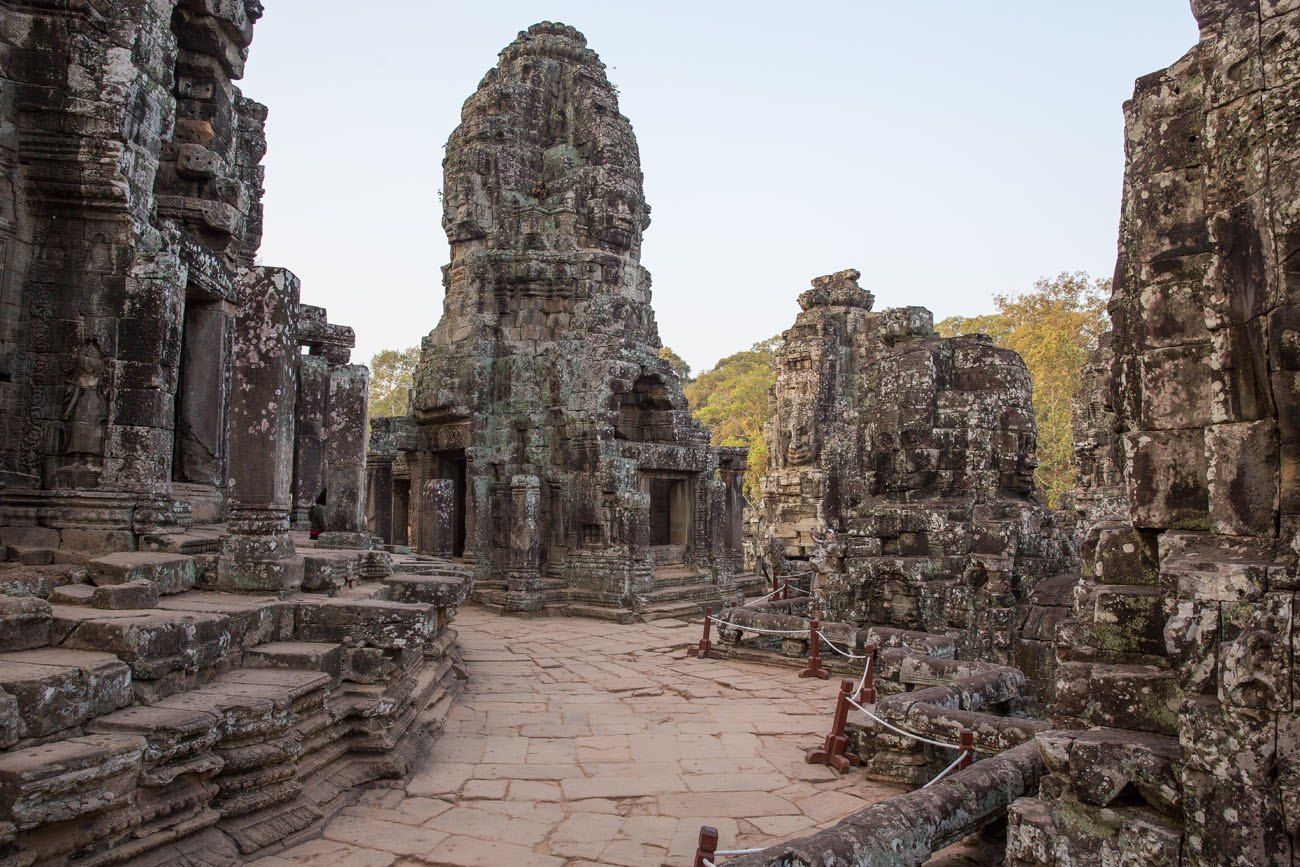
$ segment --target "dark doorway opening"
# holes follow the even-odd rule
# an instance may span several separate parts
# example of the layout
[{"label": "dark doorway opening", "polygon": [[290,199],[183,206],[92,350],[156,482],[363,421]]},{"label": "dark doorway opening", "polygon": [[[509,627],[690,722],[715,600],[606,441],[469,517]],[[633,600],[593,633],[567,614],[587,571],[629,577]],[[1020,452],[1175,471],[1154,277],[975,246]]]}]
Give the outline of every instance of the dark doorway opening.
[{"label": "dark doorway opening", "polygon": [[650,544],[656,546],[687,546],[691,519],[690,479],[652,476],[649,480],[650,508]]},{"label": "dark doorway opening", "polygon": [[227,317],[220,301],[188,296],[185,303],[179,376],[175,401],[175,416],[173,434],[173,481],[220,487],[223,483],[225,401],[223,397],[224,362]]},{"label": "dark doorway opening", "polygon": [[392,524],[393,545],[409,545],[409,507],[411,483],[409,479],[395,479],[393,485]]},{"label": "dark doorway opening", "polygon": [[460,557],[464,555],[466,535],[467,493],[467,461],[464,450],[434,452],[434,463],[432,477],[452,480],[454,485],[454,508],[452,530],[452,548],[453,556]]}]

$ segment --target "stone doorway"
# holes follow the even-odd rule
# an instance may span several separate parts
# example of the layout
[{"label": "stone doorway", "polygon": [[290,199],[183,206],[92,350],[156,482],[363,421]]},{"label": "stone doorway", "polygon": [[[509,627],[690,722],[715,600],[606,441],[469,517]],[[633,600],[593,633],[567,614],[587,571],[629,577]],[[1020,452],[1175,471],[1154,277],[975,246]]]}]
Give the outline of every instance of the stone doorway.
[{"label": "stone doorway", "polygon": [[687,477],[659,476],[647,476],[647,485],[650,498],[650,545],[657,547],[681,548],[684,553],[688,546],[692,519],[692,480]]},{"label": "stone doorway", "polygon": [[409,478],[395,479],[393,484],[392,505],[393,512],[392,521],[392,544],[405,546],[409,545],[409,511],[411,482]]},{"label": "stone doorway", "polygon": [[467,459],[463,449],[433,453],[432,478],[450,479],[453,483],[453,510],[451,527],[452,537],[452,556],[460,557],[464,556],[466,537],[467,492]]},{"label": "stone doorway", "polygon": [[225,375],[228,313],[223,302],[189,292],[185,301],[178,380],[174,408],[172,479],[178,495],[190,502],[196,519],[202,522],[220,519],[220,492],[225,482],[225,430],[227,407]]}]

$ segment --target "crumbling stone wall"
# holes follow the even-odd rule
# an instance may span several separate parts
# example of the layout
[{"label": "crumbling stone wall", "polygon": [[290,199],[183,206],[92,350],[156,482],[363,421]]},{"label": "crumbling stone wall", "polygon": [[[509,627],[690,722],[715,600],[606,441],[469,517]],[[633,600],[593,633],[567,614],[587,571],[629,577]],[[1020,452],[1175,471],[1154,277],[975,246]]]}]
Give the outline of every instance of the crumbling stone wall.
[{"label": "crumbling stone wall", "polygon": [[1039,737],[1048,772],[1038,797],[1014,804],[1007,852],[1011,865],[1126,863],[1197,865],[1291,864],[1296,846],[1295,813],[1300,808],[1292,661],[1300,499],[1300,285],[1297,268],[1300,156],[1296,143],[1296,113],[1300,100],[1300,11],[1294,4],[1251,0],[1195,0],[1202,40],[1172,67],[1140,79],[1126,110],[1127,158],[1118,260],[1110,309],[1114,329],[1104,393],[1082,399],[1114,412],[1126,508],[1088,531],[1071,619],[1063,626],[1055,721],[1069,731]]},{"label": "crumbling stone wall", "polygon": [[[873,312],[873,295],[858,286],[858,271],[848,270],[816,279],[799,300],[802,310],[777,355],[773,416],[764,429],[770,461],[763,488],[759,534],[776,540],[786,558],[808,560],[817,571],[818,599],[827,618],[919,630],[957,638],[964,658],[1016,662],[1018,628],[1036,582],[1070,563],[1069,543],[1036,495],[1033,482],[1036,442],[1027,369],[1015,352],[995,347],[986,336],[936,337],[930,312],[917,306]],[[833,542],[818,542],[823,527],[836,532]]]},{"label": "crumbling stone wall", "polygon": [[[96,553],[133,548],[149,533],[222,520],[231,468],[230,447],[236,316],[249,286],[263,281],[254,260],[261,237],[265,107],[243,96],[237,87],[261,5],[254,0],[232,2],[123,0],[109,3],[4,3],[0,39],[0,356],[0,524],[40,529],[10,532],[5,544]],[[347,364],[352,330],[328,324],[323,309],[304,306],[292,316],[303,345],[324,356],[331,369]],[[361,465],[365,450],[357,441],[345,461]]]},{"label": "crumbling stone wall", "polygon": [[542,23],[518,34],[464,105],[461,124],[448,139],[444,164],[443,223],[451,245],[443,318],[424,341],[416,375],[408,443],[411,539],[436,506],[422,495],[428,479],[454,480],[458,553],[475,562],[483,598],[516,612],[564,602],[629,609],[667,601],[653,570],[670,564],[693,582],[706,569],[706,586],[673,590],[677,601],[730,595],[737,552],[729,551],[723,521],[739,522],[739,506],[727,515],[727,482],[716,479],[721,463],[703,428],[691,418],[678,378],[658,354],[661,345],[651,305],[650,276],[640,263],[642,233],[650,224],[635,138],[601,62],[580,33],[562,24]]}]

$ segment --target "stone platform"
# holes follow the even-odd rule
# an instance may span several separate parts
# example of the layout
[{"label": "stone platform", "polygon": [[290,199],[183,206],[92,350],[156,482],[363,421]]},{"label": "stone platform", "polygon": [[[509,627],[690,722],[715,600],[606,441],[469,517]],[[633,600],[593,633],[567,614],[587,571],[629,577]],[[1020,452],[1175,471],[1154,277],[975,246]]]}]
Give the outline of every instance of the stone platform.
[{"label": "stone platform", "polygon": [[304,538],[299,540],[308,590],[237,594],[215,591],[217,554],[175,554],[176,545],[97,556],[58,551],[24,561],[0,563],[0,864],[234,865],[316,836],[325,820],[355,800],[366,783],[408,775],[430,748],[463,684],[450,618],[470,591],[469,574],[458,564],[379,551],[317,549]]},{"label": "stone platform", "polygon": [[797,673],[753,664],[685,658],[684,647],[698,640],[698,626],[670,619],[630,626],[562,616],[531,621],[523,632],[518,622],[473,606],[457,615],[469,684],[429,756],[409,780],[369,792],[326,826],[323,837],[254,863],[261,867],[300,867],[304,865],[510,865],[514,867],[593,867],[597,865],[690,865],[701,823],[718,827],[724,847],[760,847],[832,825],[846,815],[903,790],[854,775],[843,779],[824,766],[804,764],[803,749],[823,739],[838,684],[797,678]]}]

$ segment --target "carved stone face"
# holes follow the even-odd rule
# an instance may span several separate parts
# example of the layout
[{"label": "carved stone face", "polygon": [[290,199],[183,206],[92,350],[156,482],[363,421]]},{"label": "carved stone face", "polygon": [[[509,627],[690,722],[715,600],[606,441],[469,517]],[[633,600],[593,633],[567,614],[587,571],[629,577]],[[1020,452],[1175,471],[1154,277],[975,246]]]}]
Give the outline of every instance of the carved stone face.
[{"label": "carved stone face", "polygon": [[808,429],[805,425],[797,423],[791,427],[787,449],[787,464],[791,466],[799,466],[812,463],[815,457]]},{"label": "carved stone face", "polygon": [[1004,442],[1015,444],[1013,448],[1004,450],[999,459],[1000,479],[1000,486],[1017,494],[1028,495],[1034,491],[1034,476],[1037,465],[1036,454],[1036,438],[1032,432],[1005,432]]}]

